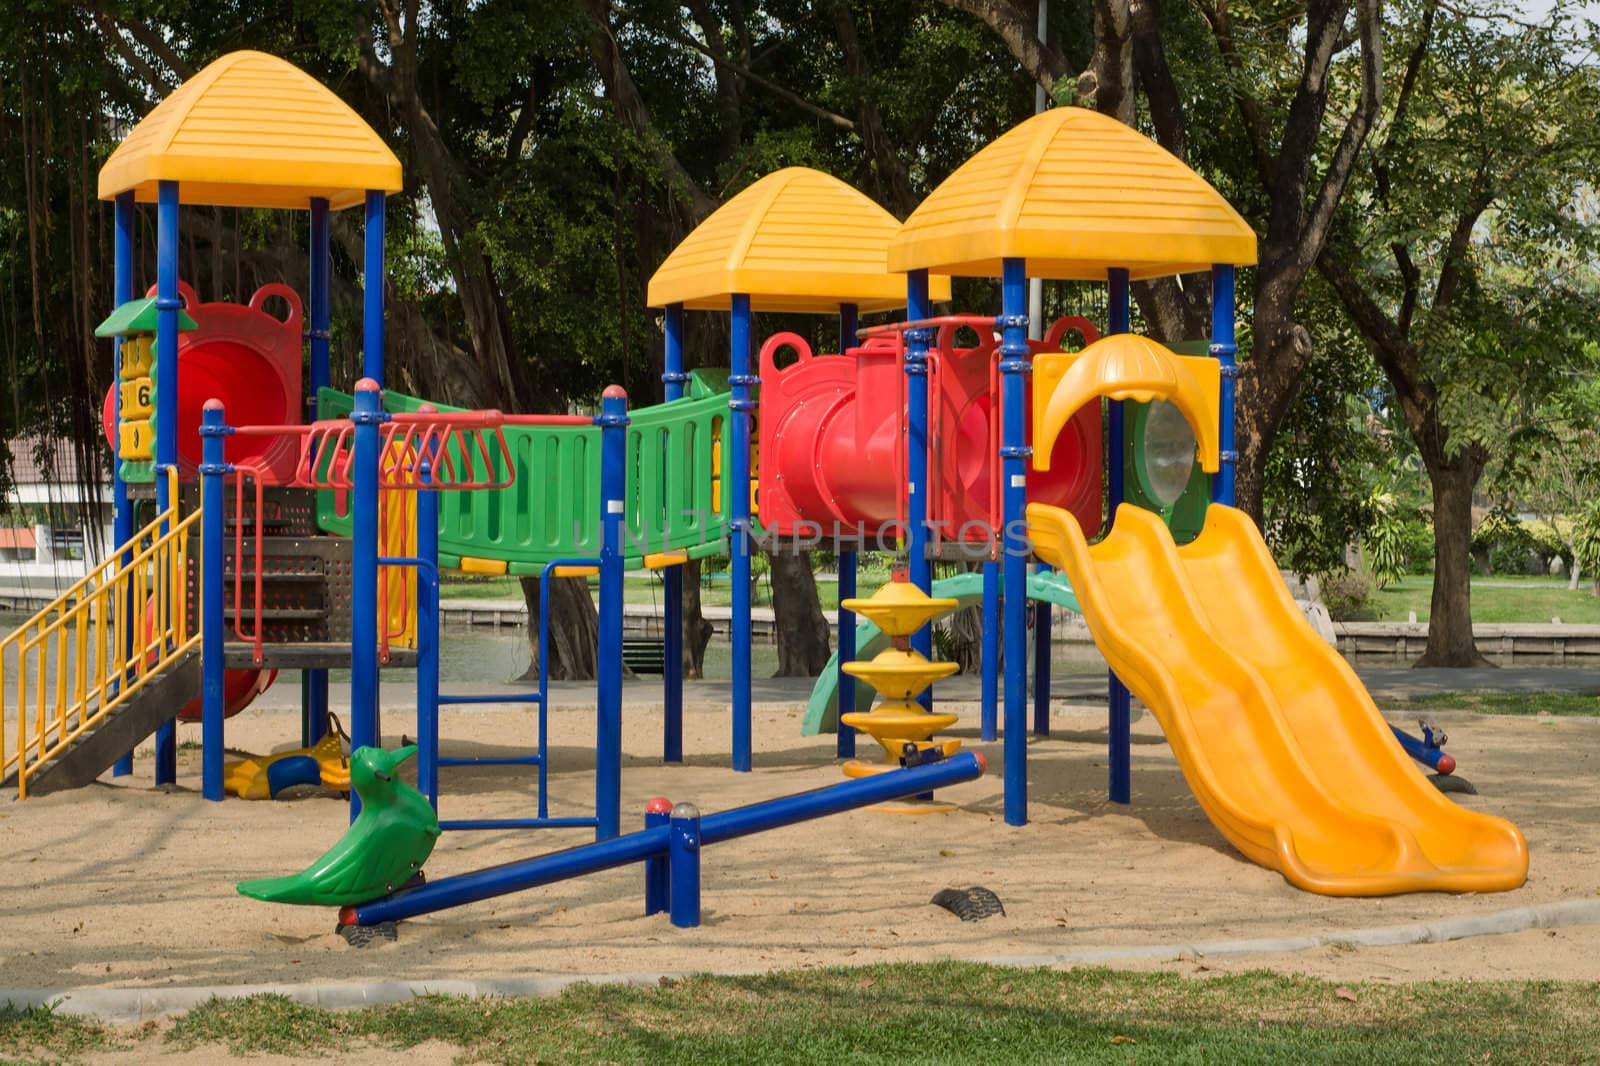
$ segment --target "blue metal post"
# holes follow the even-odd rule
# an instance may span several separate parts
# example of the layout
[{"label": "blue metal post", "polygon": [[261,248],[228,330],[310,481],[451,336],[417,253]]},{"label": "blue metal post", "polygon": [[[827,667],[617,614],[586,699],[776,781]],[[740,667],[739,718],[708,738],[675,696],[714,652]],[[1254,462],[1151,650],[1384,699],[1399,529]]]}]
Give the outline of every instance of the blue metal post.
[{"label": "blue metal post", "polygon": [[[667,912],[671,898],[670,863],[667,855],[659,853],[644,859],[645,887],[645,914],[650,915]],[[656,797],[647,804],[644,821],[646,831],[665,829],[669,826],[672,807],[671,801],[662,797]]]},{"label": "blue metal post", "polygon": [[[418,769],[419,787],[437,811],[439,782],[439,721],[440,625],[437,583],[418,573],[417,628],[418,632],[417,709],[419,748]],[[433,573],[437,574],[438,561],[439,501],[437,491],[425,489],[417,492],[417,556],[433,566]],[[423,456],[419,458],[418,481],[425,486],[431,483],[432,456]],[[418,412],[429,412],[432,405],[423,405]]]},{"label": "blue metal post", "polygon": [[998,736],[997,724],[999,696],[1000,606],[1000,562],[988,559],[982,566],[983,582],[982,619],[980,737],[985,742],[993,742]]},{"label": "blue metal post", "polygon": [[[1111,802],[1125,804],[1131,803],[1131,711],[1129,691],[1112,670],[1108,677],[1108,794]],[[1108,504],[1107,529],[1114,523],[1116,511],[1125,498],[1125,468],[1124,464],[1125,430],[1123,401],[1108,401],[1109,422],[1107,463],[1108,479]],[[1131,311],[1128,270],[1115,267],[1108,272],[1108,334],[1128,333],[1131,327]]]},{"label": "blue metal post", "polygon": [[[325,198],[311,198],[310,205],[309,290],[308,295],[309,324],[306,332],[309,343],[309,392],[306,417],[310,421],[316,418],[316,399],[321,388],[330,386],[330,322],[331,234],[329,204]],[[328,673],[324,668],[302,671],[303,744],[310,747],[327,733],[329,700]]]},{"label": "blue metal post", "polygon": [[[378,718],[378,541],[380,425],[388,418],[382,410],[379,383],[364,377],[355,386],[353,410],[349,420],[354,424],[352,516],[351,627],[352,635],[350,736],[352,747],[377,746],[380,741]],[[360,809],[360,800],[353,789],[350,794],[350,815],[353,822]]]},{"label": "blue metal post", "polygon": [[[912,584],[926,593],[931,592],[932,564],[929,555],[928,501],[931,495],[928,484],[929,409],[928,348],[933,337],[930,329],[906,330],[905,366],[907,395],[906,434],[907,472],[908,575]],[[915,269],[907,275],[907,317],[911,322],[931,316],[931,304],[928,294],[928,271]],[[932,657],[932,628],[930,623],[911,636],[911,648]]]},{"label": "blue metal post", "polygon": [[225,439],[230,430],[224,423],[224,405],[215,398],[205,401],[199,434],[202,439],[201,489],[202,493],[201,571],[200,596],[202,655],[202,790],[205,800],[220,802],[224,797],[223,781],[224,737],[224,554],[225,475],[230,471],[225,459]]},{"label": "blue metal post", "polygon": [[[132,239],[134,223],[135,192],[127,191],[116,196],[114,212],[114,304],[119,306],[133,299],[133,254]],[[134,508],[121,472],[121,462],[114,453],[112,464],[113,473],[114,543],[119,547],[128,543],[135,531]],[[122,338],[113,340],[113,378],[117,385],[114,394],[115,414],[114,424],[120,435],[121,405]],[[125,647],[121,650],[124,661],[131,657],[134,629],[133,606],[130,599],[123,620]],[[126,776],[132,773],[134,755],[130,750],[113,765],[113,776]],[[121,565],[125,567],[132,563],[133,551],[122,552]],[[129,679],[118,679],[120,684]]]},{"label": "blue metal post", "polygon": [[1026,582],[1029,553],[1025,530],[1026,470],[1031,450],[1026,443],[1025,377],[1030,369],[1026,311],[1028,295],[1024,261],[1016,257],[1003,260],[1000,363],[1002,418],[1001,448],[1003,487],[1003,590],[1005,687],[1004,749],[1005,757],[1004,819],[1008,825],[1023,825],[1027,822]]},{"label": "blue metal post", "polygon": [[1220,428],[1220,468],[1213,478],[1212,495],[1216,502],[1230,506],[1235,504],[1235,480],[1238,455],[1235,442],[1235,394],[1238,369],[1235,360],[1237,349],[1235,334],[1235,271],[1232,265],[1216,264],[1212,272],[1212,316],[1210,354],[1220,362],[1221,381],[1219,414]]},{"label": "blue metal post", "polygon": [[[1036,736],[1045,737],[1050,735],[1051,667],[1052,641],[1052,614],[1049,602],[1041,600],[1033,605],[1034,637],[1034,675],[1033,684],[1034,708],[1033,731]],[[1047,564],[1041,563],[1036,566],[1039,573],[1048,573],[1050,568]]]},{"label": "blue metal post", "polygon": [[[177,461],[176,436],[178,385],[178,311],[183,304],[178,289],[178,257],[179,185],[173,181],[160,181],[158,187],[157,269],[156,415],[154,456],[159,470],[169,467]],[[157,785],[176,783],[176,723],[169,722],[157,728],[155,735],[154,779]],[[157,507],[163,513],[176,502],[169,498],[168,479],[158,474],[156,481]],[[166,628],[166,619],[158,619],[158,628]]]},{"label": "blue metal post", "polygon": [[385,237],[385,193],[369,189],[366,194],[364,273],[363,375],[381,386],[384,381],[384,354],[385,338],[384,323]]},{"label": "blue metal post", "polygon": [[[681,764],[683,756],[683,566],[670,566],[663,571],[664,606],[663,687],[663,762]],[[669,403],[682,398],[689,375],[683,370],[683,308],[680,303],[667,306],[665,315],[663,384],[665,401]],[[679,471],[663,471],[665,477],[677,476]]]},{"label": "blue metal post", "polygon": [[669,853],[670,897],[668,907],[671,924],[679,929],[699,927],[701,912],[701,817],[697,806],[682,802],[671,809],[669,827]]},{"label": "blue metal post", "polygon": [[[652,825],[629,835],[439,879],[373,902],[340,909],[340,925],[372,925],[429,913],[669,854],[670,861],[672,826]],[[982,755],[963,751],[949,758],[918,767],[897,770],[709,815],[700,820],[698,839],[703,846],[976,779],[986,771]],[[679,898],[675,884],[671,892],[674,902]]]},{"label": "blue metal post", "polygon": [[[846,551],[836,544],[838,613],[837,634],[836,733],[836,755],[840,758],[850,758],[856,755],[856,729],[843,723],[843,715],[855,712],[856,680],[845,673],[843,667],[856,658],[855,614],[843,607],[843,601],[856,595],[858,559],[856,550]],[[839,311],[840,352],[842,356],[859,343],[858,333],[859,307],[853,303],[841,303]]]},{"label": "blue metal post", "polygon": [[759,384],[759,377],[750,373],[751,307],[749,295],[733,294],[731,301],[730,342],[730,415],[731,431],[726,465],[729,516],[732,601],[731,624],[732,769],[741,773],[752,770],[751,705],[751,617],[752,603],[751,570],[750,461],[751,415],[756,405],[751,396],[751,386]]},{"label": "blue metal post", "polygon": [[602,538],[600,555],[599,640],[597,663],[596,796],[596,840],[606,840],[620,834],[622,693],[622,633],[624,564],[623,529],[626,505],[626,439],[629,420],[626,391],[619,385],[610,385],[602,393],[601,413],[595,420],[602,430],[601,459]]}]

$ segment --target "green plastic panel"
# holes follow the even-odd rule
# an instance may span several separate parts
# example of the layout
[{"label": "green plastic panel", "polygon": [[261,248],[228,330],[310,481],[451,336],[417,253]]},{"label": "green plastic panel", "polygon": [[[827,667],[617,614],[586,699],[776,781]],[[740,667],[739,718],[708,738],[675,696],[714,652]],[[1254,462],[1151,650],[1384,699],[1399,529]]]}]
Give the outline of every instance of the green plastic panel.
[{"label": "green plastic panel", "polygon": [[[1163,506],[1146,487],[1143,475],[1143,435],[1145,422],[1152,405],[1135,401],[1124,401],[1124,435],[1123,448],[1126,501],[1161,515],[1178,543],[1186,543],[1198,536],[1205,522],[1206,510],[1211,501],[1211,478],[1196,461],[1187,485],[1180,497],[1169,506]],[[1175,353],[1182,355],[1209,355],[1209,343],[1204,340],[1180,342],[1169,346]]]},{"label": "green plastic panel", "polygon": [[[458,568],[463,557],[505,561],[510,575],[537,574],[547,562],[562,558],[597,556],[600,545],[600,429],[588,426],[508,426],[503,431],[516,475],[513,484],[500,490],[443,492],[440,501],[440,564],[447,568]],[[627,566],[638,567],[646,553],[685,550],[692,559],[725,552],[726,514],[713,509],[713,444],[728,416],[728,394],[697,372],[685,397],[673,403],[634,409],[628,431],[625,524]],[[352,521],[338,493],[321,492],[318,501],[318,524],[324,531],[348,537]],[[351,395],[324,388],[318,395],[319,419],[346,418],[354,405]],[[414,412],[425,400],[385,391],[385,408],[392,412]],[[473,460],[475,479],[489,473],[481,459]],[[442,412],[463,410],[436,404]],[[506,471],[495,469],[498,481]]]}]

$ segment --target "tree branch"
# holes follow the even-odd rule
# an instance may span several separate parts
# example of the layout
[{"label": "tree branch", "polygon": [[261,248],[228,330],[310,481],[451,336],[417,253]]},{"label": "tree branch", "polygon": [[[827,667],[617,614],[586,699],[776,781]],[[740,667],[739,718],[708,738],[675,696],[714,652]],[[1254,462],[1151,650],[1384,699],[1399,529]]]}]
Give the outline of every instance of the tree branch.
[{"label": "tree branch", "polygon": [[1261,103],[1243,89],[1245,71],[1234,40],[1233,24],[1227,0],[1218,0],[1213,4],[1200,0],[1195,2],[1210,26],[1221,57],[1230,72],[1235,104],[1241,115],[1258,175],[1265,188],[1271,188],[1273,181],[1273,166],[1267,120]]},{"label": "tree branch", "polygon": [[591,24],[590,47],[597,69],[621,121],[639,137],[668,178],[675,194],[689,209],[693,221],[698,222],[715,210],[717,203],[693,178],[655,130],[646,105],[631,75],[610,25],[610,6],[607,0],[584,0],[584,10]]},{"label": "tree branch", "polygon": [[[682,36],[657,29],[663,36],[708,58],[715,66],[732,72],[806,112],[839,128],[849,131],[855,131],[855,123],[848,118],[826,109],[752,71],[748,67],[735,62],[704,44],[690,37]],[[613,3],[612,8],[622,14],[629,14],[625,8]]]},{"label": "tree branch", "polygon": [[1037,35],[1036,20],[1032,14],[1021,9],[1009,0],[944,0],[947,6],[976,17],[986,24],[1000,39],[1030,78],[1042,85],[1048,94],[1053,92],[1056,82],[1069,74],[1065,58],[1056,48],[1047,46]]},{"label": "tree branch", "polygon": [[[1382,59],[1381,18],[1378,0],[1357,0],[1357,18],[1361,41],[1361,86],[1358,106],[1347,121],[1297,243],[1293,266],[1300,277],[1314,264],[1327,239],[1334,213],[1346,187],[1363,143],[1375,120],[1380,106],[1383,74]],[[1303,173],[1310,156],[1304,163],[1296,161],[1294,165]],[[1316,122],[1320,128],[1323,107],[1318,106]],[[1284,159],[1280,157],[1280,177],[1284,172]]]}]

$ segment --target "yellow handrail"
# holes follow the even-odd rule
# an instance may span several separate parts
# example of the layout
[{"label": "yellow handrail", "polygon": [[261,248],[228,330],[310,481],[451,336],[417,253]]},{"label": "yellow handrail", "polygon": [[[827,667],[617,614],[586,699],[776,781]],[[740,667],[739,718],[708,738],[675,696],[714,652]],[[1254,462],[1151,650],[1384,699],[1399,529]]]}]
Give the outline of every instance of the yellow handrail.
[{"label": "yellow handrail", "polygon": [[[28,775],[105,718],[199,643],[198,628],[188,614],[186,589],[191,536],[198,540],[200,509],[180,520],[176,470],[167,470],[170,506],[78,582],[0,642],[0,780],[15,772],[19,798],[27,798]],[[10,706],[6,680],[9,660],[15,672],[15,707]],[[5,725],[15,716],[15,749],[7,753]]]}]

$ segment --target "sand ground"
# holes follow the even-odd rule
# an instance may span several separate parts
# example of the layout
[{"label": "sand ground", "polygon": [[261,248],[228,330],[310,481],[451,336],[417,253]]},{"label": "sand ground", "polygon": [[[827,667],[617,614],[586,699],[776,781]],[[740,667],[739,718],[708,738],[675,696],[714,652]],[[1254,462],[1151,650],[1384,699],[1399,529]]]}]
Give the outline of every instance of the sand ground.
[{"label": "sand ground", "polygon": [[[1600,894],[1600,720],[1439,714],[1462,770],[1483,792],[1461,802],[1514,819],[1528,837],[1533,862],[1527,886],[1513,893],[1332,900],[1303,893],[1235,853],[1201,814],[1151,716],[1141,716],[1134,728],[1134,804],[1120,809],[1106,802],[1103,709],[1057,705],[1053,736],[1030,742],[1031,824],[1013,829],[1002,822],[1001,745],[977,743],[975,704],[944,704],[964,714],[957,734],[989,758],[990,776],[943,793],[961,808],[950,814],[910,819],[858,811],[709,848],[704,863],[704,925],[676,931],[661,917],[644,917],[638,867],[603,873],[404,922],[397,944],[357,951],[334,934],[332,909],[274,906],[239,897],[235,881],[299,870],[338,838],[348,817],[343,803],[320,795],[290,801],[205,803],[198,795],[198,749],[181,749],[179,789],[152,789],[146,757],[133,778],[0,806],[0,843],[9,869],[0,886],[0,949],[11,988],[66,988],[309,982],[767,968],[1033,954],[1129,945],[1177,944],[1355,929],[1467,915]],[[660,706],[630,704],[625,716],[624,829],[637,825],[647,799],[660,794],[714,811],[839,781],[831,737],[799,737],[800,706],[768,703],[755,709],[756,771],[737,775],[727,768],[728,716],[724,705],[690,704],[684,766],[659,764]],[[1401,948],[1332,948],[1274,956],[1178,957],[1136,964],[1191,973],[1225,972],[1261,966],[1346,979],[1600,977],[1600,927],[1581,927]],[[592,708],[566,704],[551,713],[551,814],[582,814],[593,809]],[[583,842],[587,830],[447,833],[427,867],[433,878]],[[446,769],[444,816],[513,816],[531,813],[531,773],[523,769]],[[526,711],[459,709],[446,718],[447,749],[459,754],[507,752],[533,733]],[[293,746],[299,723],[281,703],[229,721],[229,745],[258,752]],[[927,902],[940,888],[976,884],[991,887],[1005,903],[1006,916],[965,924]],[[415,730],[409,710],[386,708],[386,743]]]}]

